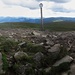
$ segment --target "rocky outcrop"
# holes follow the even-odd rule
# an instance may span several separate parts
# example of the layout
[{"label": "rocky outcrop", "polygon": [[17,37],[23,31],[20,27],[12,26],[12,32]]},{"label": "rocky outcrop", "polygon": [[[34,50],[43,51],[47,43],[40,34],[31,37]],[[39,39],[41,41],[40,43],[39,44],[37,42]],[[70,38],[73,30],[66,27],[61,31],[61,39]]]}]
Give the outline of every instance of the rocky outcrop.
[{"label": "rocky outcrop", "polygon": [[[10,50],[12,51],[8,51],[8,49],[9,45],[7,48],[6,46],[8,45],[7,41],[6,44],[1,44],[4,42],[4,38],[1,43],[1,40],[0,43],[0,48],[1,52],[5,52],[9,66],[8,69],[9,70],[5,72],[8,73],[5,75],[11,75],[11,73],[13,71],[14,74],[12,74],[13,75],[70,75],[68,74],[73,75],[75,74],[75,40],[74,42],[75,36],[75,32],[52,32],[46,31],[30,30],[31,29],[27,30],[22,30],[20,29],[15,32],[15,30],[12,30],[9,35],[8,33],[10,32],[6,31],[8,35],[7,36],[8,38],[6,39],[11,39],[11,38],[18,41],[15,42],[17,42],[16,45],[12,45],[11,43],[12,46],[11,46],[12,48]],[[2,56],[0,53],[0,72],[2,72],[2,66],[3,62],[2,60]],[[4,49],[7,49],[7,51],[6,53]],[[3,35],[5,34],[0,33]],[[22,31],[20,33],[20,30]],[[10,43],[12,42],[8,43],[11,44]],[[18,48],[15,48],[16,47]],[[10,58],[11,57],[13,58]]]}]

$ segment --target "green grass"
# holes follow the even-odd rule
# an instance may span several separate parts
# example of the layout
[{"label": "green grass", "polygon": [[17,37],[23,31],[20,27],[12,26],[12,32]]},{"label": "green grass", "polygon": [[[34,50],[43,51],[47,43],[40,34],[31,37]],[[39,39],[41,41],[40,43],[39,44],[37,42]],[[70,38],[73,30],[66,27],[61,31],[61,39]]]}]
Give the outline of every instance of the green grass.
[{"label": "green grass", "polygon": [[8,22],[10,23],[0,23],[0,28],[39,28],[39,24],[30,23],[18,22],[10,22],[12,23]]},{"label": "green grass", "polygon": [[[53,22],[51,23],[45,23],[44,26],[45,31],[47,29],[51,31],[75,31],[75,22]],[[5,28],[29,28],[36,29],[40,29],[40,24],[29,23],[19,22],[13,22],[15,23],[12,22],[10,23],[0,23],[0,29]]]},{"label": "green grass", "polygon": [[8,65],[9,67],[7,60],[6,54],[4,53],[2,53],[2,57],[3,65],[3,70],[6,71],[8,70]]},{"label": "green grass", "polygon": [[45,29],[49,29],[51,31],[75,31],[75,22],[54,22],[52,23],[48,23],[44,25],[44,27]]}]

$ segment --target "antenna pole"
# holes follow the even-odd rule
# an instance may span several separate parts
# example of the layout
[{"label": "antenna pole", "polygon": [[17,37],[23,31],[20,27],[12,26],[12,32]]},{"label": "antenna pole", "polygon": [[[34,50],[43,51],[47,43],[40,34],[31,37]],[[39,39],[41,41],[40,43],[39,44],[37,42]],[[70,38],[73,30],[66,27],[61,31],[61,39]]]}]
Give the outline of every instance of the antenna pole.
[{"label": "antenna pole", "polygon": [[43,25],[43,15],[42,10],[43,4],[41,3],[38,5],[40,6],[41,16],[41,30],[44,30]]}]

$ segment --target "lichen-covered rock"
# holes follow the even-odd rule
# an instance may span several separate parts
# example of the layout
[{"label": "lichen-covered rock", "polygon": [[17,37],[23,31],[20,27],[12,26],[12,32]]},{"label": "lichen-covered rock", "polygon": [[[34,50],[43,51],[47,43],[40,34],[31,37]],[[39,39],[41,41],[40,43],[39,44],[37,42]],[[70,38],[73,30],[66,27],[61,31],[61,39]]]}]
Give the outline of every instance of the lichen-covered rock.
[{"label": "lichen-covered rock", "polygon": [[49,55],[52,57],[53,57],[53,59],[57,58],[57,57],[60,52],[60,44],[55,44],[54,46],[49,49],[48,50]]},{"label": "lichen-covered rock", "polygon": [[59,52],[60,50],[60,44],[56,44],[52,47],[50,47],[52,48],[47,51],[49,52]]},{"label": "lichen-covered rock", "polygon": [[41,64],[43,57],[44,59],[44,57],[43,53],[39,52],[35,54],[33,58],[35,63],[37,67],[41,67],[43,65]]},{"label": "lichen-covered rock", "polygon": [[45,69],[45,72],[48,73],[50,72],[51,68],[52,67],[49,67]]},{"label": "lichen-covered rock", "polygon": [[75,53],[72,53],[69,55],[75,59]]},{"label": "lichen-covered rock", "polygon": [[35,31],[31,32],[31,34],[36,36],[40,36],[40,33],[39,33]]},{"label": "lichen-covered rock", "polygon": [[14,69],[17,75],[34,75],[34,69],[32,69],[32,64],[28,63],[26,65],[20,64],[15,64],[18,66],[14,68],[16,69]]},{"label": "lichen-covered rock", "polygon": [[40,62],[40,60],[44,57],[43,53],[39,52],[34,55],[34,60],[38,62]]},{"label": "lichen-covered rock", "polygon": [[22,48],[24,48],[25,47],[27,43],[25,42],[21,42],[23,43],[19,43],[18,46]]},{"label": "lichen-covered rock", "polygon": [[69,73],[65,72],[60,75],[69,75],[67,74]]},{"label": "lichen-covered rock", "polygon": [[69,75],[75,75],[75,64],[71,65],[70,69],[70,73],[72,74]]},{"label": "lichen-covered rock", "polygon": [[19,52],[15,53],[14,57],[16,61],[17,60],[27,59],[28,57],[27,53],[26,53],[22,51],[17,51]]},{"label": "lichen-covered rock", "polygon": [[46,44],[52,46],[54,45],[54,42],[52,40],[48,39],[46,39]]},{"label": "lichen-covered rock", "polygon": [[16,69],[16,73],[19,75],[27,75],[25,73],[25,69],[26,69],[25,65],[18,65],[20,66]]},{"label": "lichen-covered rock", "polygon": [[74,59],[72,57],[67,55],[68,56],[66,56],[55,63],[53,66],[58,66],[63,63],[68,62],[69,63]]}]

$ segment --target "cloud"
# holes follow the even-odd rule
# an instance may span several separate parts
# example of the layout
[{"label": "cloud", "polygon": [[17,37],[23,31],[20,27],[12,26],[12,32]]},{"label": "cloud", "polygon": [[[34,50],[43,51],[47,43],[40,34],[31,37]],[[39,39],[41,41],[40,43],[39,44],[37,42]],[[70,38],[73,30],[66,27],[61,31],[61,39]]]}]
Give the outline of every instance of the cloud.
[{"label": "cloud", "polygon": [[[66,2],[69,2],[70,0],[1,0],[4,4],[12,6],[15,5],[15,6],[21,6],[21,7],[25,7],[30,9],[38,9],[39,8],[39,4],[41,1],[45,7],[46,6],[45,8],[51,8],[51,6],[55,5],[56,3],[59,3],[60,4],[60,3],[66,3]],[[47,6],[46,6],[47,5]]]},{"label": "cloud", "polygon": [[75,0],[71,0],[70,2],[63,4],[63,7],[69,10],[69,9],[74,10],[75,10]]},{"label": "cloud", "polygon": [[32,9],[38,9],[39,7],[39,2],[38,2],[34,0],[25,0],[27,1],[23,0],[22,0],[20,4],[19,5],[23,7],[26,7]]},{"label": "cloud", "polygon": [[14,17],[12,16],[17,17],[22,17],[20,16],[27,17],[35,17],[33,18],[38,17],[40,17],[40,14],[39,3],[41,3],[42,1],[43,5],[43,17],[62,17],[60,16],[64,17],[62,16],[69,17],[75,17],[75,7],[74,9],[75,5],[75,0],[0,0],[0,16],[10,16]]},{"label": "cloud", "polygon": [[9,5],[18,5],[20,2],[20,0],[1,0],[4,4]]},{"label": "cloud", "polygon": [[65,12],[63,13],[67,12],[65,13],[75,12],[75,10],[67,9],[63,7],[59,6],[54,6],[54,8],[53,6],[51,10],[55,12]]},{"label": "cloud", "polygon": [[39,2],[38,2],[34,0],[2,0],[2,1],[4,4],[12,6],[12,5],[25,7],[32,9],[37,9],[39,6]]},{"label": "cloud", "polygon": [[52,1],[56,3],[65,3],[71,1],[69,0],[36,0],[39,1]]},{"label": "cloud", "polygon": [[57,3],[65,3],[71,1],[69,0],[51,0],[49,1],[53,1]]}]

